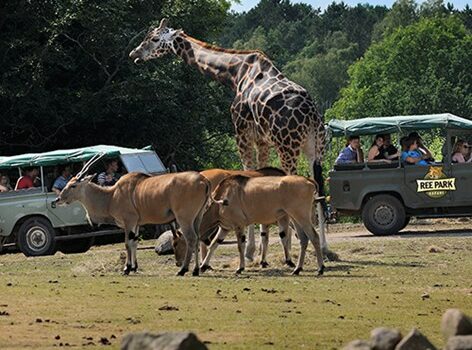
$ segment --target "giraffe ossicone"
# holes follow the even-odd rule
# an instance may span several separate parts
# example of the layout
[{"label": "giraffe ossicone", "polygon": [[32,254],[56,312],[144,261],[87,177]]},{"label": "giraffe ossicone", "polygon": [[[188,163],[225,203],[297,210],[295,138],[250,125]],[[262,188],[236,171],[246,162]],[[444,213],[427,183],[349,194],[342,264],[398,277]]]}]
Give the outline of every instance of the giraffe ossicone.
[{"label": "giraffe ossicone", "polygon": [[[314,102],[308,93],[303,87],[288,79],[279,71],[265,54],[257,50],[240,50],[220,48],[191,37],[179,29],[169,28],[167,19],[162,19],[158,28],[150,29],[142,42],[128,55],[136,64],[171,53],[180,57],[188,64],[195,67],[202,73],[230,87],[236,94],[231,106],[232,121],[234,126],[237,146],[243,165],[246,170],[266,167],[268,163],[270,146],[274,147],[280,159],[283,170],[290,174],[296,174],[298,158],[303,152],[310,162],[312,173],[318,185],[320,196],[324,195],[321,163],[326,141],[326,132],[322,115],[318,111]],[[323,249],[328,254],[323,222],[320,226],[321,240],[324,244]],[[253,249],[249,241],[247,249]],[[257,155],[254,159],[254,149]]]}]

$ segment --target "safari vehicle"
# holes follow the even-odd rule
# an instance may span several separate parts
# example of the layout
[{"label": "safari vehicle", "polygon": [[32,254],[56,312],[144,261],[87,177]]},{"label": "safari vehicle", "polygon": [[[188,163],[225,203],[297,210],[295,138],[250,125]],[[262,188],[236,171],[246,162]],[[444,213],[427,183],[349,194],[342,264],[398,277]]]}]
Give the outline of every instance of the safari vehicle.
[{"label": "safari vehicle", "polygon": [[395,234],[407,226],[411,217],[426,218],[438,218],[472,216],[472,163],[452,163],[452,149],[456,138],[466,140],[472,136],[472,121],[449,114],[435,114],[433,115],[403,116],[359,119],[355,120],[331,120],[327,126],[332,137],[347,137],[353,135],[398,134],[403,135],[413,131],[425,132],[434,129],[440,129],[440,134],[444,135],[443,158],[427,166],[415,165],[405,165],[398,161],[390,163],[369,162],[335,166],[329,175],[330,195],[330,206],[339,215],[361,216],[365,227],[375,235]]},{"label": "safari vehicle", "polygon": [[[4,244],[15,244],[27,256],[36,256],[52,254],[58,249],[66,253],[72,253],[83,252],[89,249],[94,237],[116,234],[122,232],[115,226],[101,227],[92,227],[86,217],[86,212],[83,206],[77,202],[67,206],[55,206],[54,200],[58,197],[52,190],[53,181],[57,176],[57,166],[64,165],[70,165],[76,171],[82,167],[82,163],[100,154],[106,159],[117,159],[121,167],[119,173],[134,172],[141,172],[151,174],[165,174],[166,170],[157,154],[149,148],[141,149],[133,149],[113,146],[99,145],[97,146],[74,149],[53,151],[44,153],[20,155],[0,158],[0,173],[8,175],[12,180],[21,176],[21,168],[35,167],[39,169],[40,185],[37,187],[0,193],[0,250]],[[100,172],[104,170],[103,163],[98,163],[91,171]]]}]

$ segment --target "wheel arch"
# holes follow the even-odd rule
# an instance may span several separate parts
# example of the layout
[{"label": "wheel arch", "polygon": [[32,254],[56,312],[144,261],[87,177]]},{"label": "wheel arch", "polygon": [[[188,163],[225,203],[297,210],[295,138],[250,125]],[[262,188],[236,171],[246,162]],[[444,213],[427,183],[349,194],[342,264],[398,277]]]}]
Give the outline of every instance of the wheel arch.
[{"label": "wheel arch", "polygon": [[362,200],[361,210],[362,210],[367,202],[372,198],[379,195],[390,195],[398,199],[404,207],[406,209],[405,203],[400,193],[397,192],[392,190],[388,190],[386,191],[375,191],[365,194]]}]

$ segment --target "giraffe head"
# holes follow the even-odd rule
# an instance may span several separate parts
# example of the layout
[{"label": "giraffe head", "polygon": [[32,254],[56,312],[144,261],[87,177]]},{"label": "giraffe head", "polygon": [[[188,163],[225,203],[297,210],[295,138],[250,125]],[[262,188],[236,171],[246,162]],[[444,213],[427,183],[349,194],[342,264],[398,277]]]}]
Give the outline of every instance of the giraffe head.
[{"label": "giraffe head", "polygon": [[134,63],[138,64],[151,59],[160,57],[172,51],[173,39],[182,31],[173,29],[167,26],[168,20],[164,18],[161,21],[159,27],[153,28],[151,27],[144,39],[137,47],[130,52],[129,56],[133,61]]}]

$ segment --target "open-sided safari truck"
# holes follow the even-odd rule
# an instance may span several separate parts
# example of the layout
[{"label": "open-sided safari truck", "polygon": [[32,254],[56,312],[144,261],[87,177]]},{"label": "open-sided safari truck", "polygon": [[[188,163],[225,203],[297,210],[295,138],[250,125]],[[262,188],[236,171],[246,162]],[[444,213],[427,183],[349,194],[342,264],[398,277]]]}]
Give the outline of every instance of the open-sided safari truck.
[{"label": "open-sided safari truck", "polygon": [[[113,146],[99,145],[97,146],[65,150],[60,150],[35,154],[26,154],[0,158],[0,173],[9,176],[13,185],[21,175],[21,169],[36,167],[39,171],[38,186],[29,189],[15,190],[0,193],[0,251],[4,244],[14,243],[26,256],[35,256],[51,254],[55,252],[57,248],[64,252],[82,252],[88,250],[94,237],[115,234],[122,231],[113,226],[105,227],[92,227],[87,219],[85,210],[81,204],[77,202],[67,206],[55,206],[54,201],[58,195],[51,190],[55,179],[58,175],[58,166],[68,165],[72,167],[74,175],[81,168],[84,162],[99,154],[103,154],[103,159],[116,159],[119,163],[120,168],[118,172],[122,174],[129,172],[141,172],[151,174],[159,174],[167,171],[157,155],[152,149],[133,149]],[[104,171],[104,163],[99,162],[91,169],[91,173]]]},{"label": "open-sided safari truck", "polygon": [[329,175],[330,195],[330,206],[340,215],[360,215],[366,228],[375,235],[383,235],[394,234],[407,226],[411,217],[436,218],[472,216],[472,163],[452,163],[453,145],[456,139],[469,139],[472,135],[472,121],[449,114],[435,114],[433,115],[403,116],[359,119],[355,120],[331,120],[328,125],[332,137],[347,137],[354,135],[396,134],[401,136],[413,131],[426,133],[432,129],[440,129],[439,133],[444,140],[442,151],[442,158],[427,166],[402,164],[400,160],[389,163],[369,162],[342,165],[335,165]]}]

